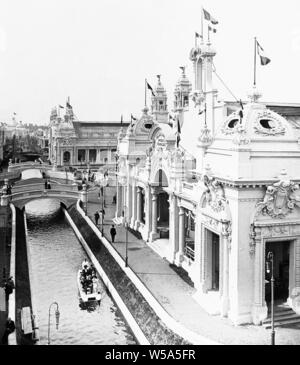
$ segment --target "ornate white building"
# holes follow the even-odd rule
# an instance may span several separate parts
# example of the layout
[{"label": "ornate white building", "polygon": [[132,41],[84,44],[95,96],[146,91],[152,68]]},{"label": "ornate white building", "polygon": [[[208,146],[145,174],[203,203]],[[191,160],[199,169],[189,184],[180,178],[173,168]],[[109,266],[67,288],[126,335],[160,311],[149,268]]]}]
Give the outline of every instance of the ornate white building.
[{"label": "ornate white building", "polygon": [[[170,125],[166,93],[159,77],[150,111],[145,105],[141,118],[133,125],[118,134],[118,174],[116,222],[125,220],[160,255],[188,272],[197,291],[194,297],[208,312],[229,317],[235,324],[252,323],[258,324],[267,317],[267,306],[270,296],[268,275],[265,270],[266,256],[270,250],[274,253],[274,268],[276,287],[276,298],[284,300],[296,311],[300,313],[300,193],[298,184],[300,180],[300,141],[299,120],[300,104],[266,104],[259,102],[260,94],[254,89],[241,114],[239,104],[235,102],[217,102],[217,91],[213,86],[213,62],[216,52],[210,43],[202,44],[191,50],[190,57],[194,71],[193,86],[187,79],[184,68],[175,88],[173,115],[175,121]],[[181,127],[181,141],[177,146],[178,128],[177,119]]]},{"label": "ornate white building", "polygon": [[[79,121],[74,114],[68,99],[66,104],[64,116],[62,116],[60,110],[62,107],[53,108],[51,113],[49,127],[49,159],[54,166],[84,166],[97,167],[110,164],[115,165],[115,155],[117,147],[117,137],[121,126],[120,122],[107,122]],[[123,126],[128,126],[128,123],[123,123]]]}]

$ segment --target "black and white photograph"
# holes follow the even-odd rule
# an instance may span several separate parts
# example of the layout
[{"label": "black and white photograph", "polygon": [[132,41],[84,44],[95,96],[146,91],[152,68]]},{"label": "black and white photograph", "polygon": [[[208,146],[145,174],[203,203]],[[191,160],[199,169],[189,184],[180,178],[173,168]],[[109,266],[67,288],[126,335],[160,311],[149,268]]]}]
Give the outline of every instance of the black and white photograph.
[{"label": "black and white photograph", "polygon": [[199,360],[200,349],[252,345],[269,346],[300,345],[300,0],[273,1],[255,0],[0,0],[0,334],[2,346],[52,346],[61,349],[94,344],[101,353],[98,361],[127,360],[132,363],[144,360]]}]

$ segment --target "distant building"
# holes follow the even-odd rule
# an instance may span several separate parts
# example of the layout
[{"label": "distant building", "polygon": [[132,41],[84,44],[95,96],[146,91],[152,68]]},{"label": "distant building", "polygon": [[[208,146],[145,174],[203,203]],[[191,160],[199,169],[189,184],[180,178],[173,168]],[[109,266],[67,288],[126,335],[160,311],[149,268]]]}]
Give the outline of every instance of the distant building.
[{"label": "distant building", "polygon": [[29,129],[25,126],[23,125],[22,121],[17,122],[15,115],[14,117],[13,115],[12,120],[10,123],[6,123],[4,124],[5,134],[5,139],[7,138],[11,139],[13,136],[20,137],[24,137],[29,134]]},{"label": "distant building", "polygon": [[[68,100],[64,109],[66,113],[61,116],[61,106],[53,109],[50,116],[49,133],[49,159],[53,165],[60,166],[74,166],[78,167],[83,166],[97,167],[110,164],[115,165],[115,155],[117,147],[117,139],[119,131],[122,126],[120,122],[107,122],[79,121],[73,113],[73,109]],[[128,123],[123,123],[124,128],[128,126]]]},{"label": "distant building", "polygon": [[0,165],[3,160],[3,156],[4,150],[3,152],[5,140],[5,131],[4,124],[2,123],[0,123]]},{"label": "distant building", "polygon": [[118,147],[118,174],[116,222],[127,221],[131,228],[139,232],[151,248],[171,263],[183,268],[189,274],[197,291],[193,298],[208,312],[228,317],[236,324],[251,323],[260,324],[267,316],[270,299],[270,277],[265,267],[269,251],[274,252],[274,271],[276,286],[276,299],[285,301],[300,314],[300,170],[300,104],[259,103],[260,95],[256,88],[252,91],[248,102],[244,102],[243,109],[238,102],[222,102],[217,100],[217,91],[213,86],[213,62],[216,52],[209,41],[191,49],[190,56],[194,71],[193,86],[187,79],[184,68],[175,88],[173,113],[168,112],[166,93],[159,78],[152,100],[151,111],[145,106],[138,121],[120,133]]}]

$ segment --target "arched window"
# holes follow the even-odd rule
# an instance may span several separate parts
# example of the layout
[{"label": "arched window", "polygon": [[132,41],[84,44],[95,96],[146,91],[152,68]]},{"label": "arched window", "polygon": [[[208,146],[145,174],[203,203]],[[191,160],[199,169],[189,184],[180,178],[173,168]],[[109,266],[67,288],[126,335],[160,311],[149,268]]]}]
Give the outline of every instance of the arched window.
[{"label": "arched window", "polygon": [[69,151],[65,151],[63,154],[63,162],[65,163],[69,163],[70,161],[70,153]]}]

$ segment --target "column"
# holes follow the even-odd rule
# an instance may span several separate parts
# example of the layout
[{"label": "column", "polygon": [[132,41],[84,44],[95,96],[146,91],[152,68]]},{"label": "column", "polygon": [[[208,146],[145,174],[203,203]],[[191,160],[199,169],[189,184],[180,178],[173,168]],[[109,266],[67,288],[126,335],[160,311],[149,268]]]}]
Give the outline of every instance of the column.
[{"label": "column", "polygon": [[96,156],[96,163],[99,164],[100,162],[100,149],[97,149]]},{"label": "column", "polygon": [[170,203],[169,216],[170,214],[169,223],[169,238],[170,244],[172,248],[172,257],[171,259],[172,263],[175,259],[175,256],[178,251],[178,236],[179,218],[177,198],[175,195],[170,195]]},{"label": "column", "polygon": [[150,236],[150,240],[152,241],[159,237],[159,235],[157,231],[157,213],[158,203],[157,198],[158,200],[158,195],[156,189],[154,188],[151,189],[152,199],[152,230]]},{"label": "column", "polygon": [[136,188],[133,181],[132,188],[132,197],[131,201],[132,207],[132,215],[130,227],[134,229],[136,218]]},{"label": "column", "polygon": [[132,214],[131,198],[132,194],[132,189],[128,179],[127,185],[127,189],[126,193],[127,193],[126,199],[127,197],[127,202],[126,206],[127,206],[126,218],[127,222],[130,222]]},{"label": "column", "polygon": [[148,186],[145,190],[145,213],[146,211],[145,218],[145,225],[147,228],[147,239],[148,239],[151,232],[152,224],[152,217],[151,210],[152,206],[151,195],[150,187]]},{"label": "column", "polygon": [[84,150],[86,151],[85,154],[85,162],[88,163],[89,161],[89,149]]},{"label": "column", "polygon": [[138,223],[140,223],[142,219],[142,209],[141,211],[142,207],[142,189],[143,188],[139,187],[137,189],[137,219]]},{"label": "column", "polygon": [[185,221],[185,212],[184,208],[180,206],[179,209],[179,243],[178,252],[176,253],[176,257],[175,261],[177,265],[180,265],[183,259],[185,242],[185,229],[184,225]]},{"label": "column", "polygon": [[228,235],[224,235],[223,238],[223,245],[222,243],[223,251],[223,267],[222,274],[223,278],[222,285],[222,290],[221,309],[221,315],[223,316],[227,316],[229,307],[229,292],[228,294],[229,288],[229,248],[230,244]]},{"label": "column", "polygon": [[291,242],[290,245],[289,263],[290,267],[289,272],[289,297],[287,301],[288,303],[297,313],[300,312],[300,240],[299,238],[296,240]]},{"label": "column", "polygon": [[264,290],[264,273],[263,275],[265,262],[264,256],[265,254],[265,244],[262,242],[257,240],[255,245],[254,262],[254,302],[252,310],[252,316],[254,324],[260,324],[262,320],[267,317],[267,306],[265,305]]}]

